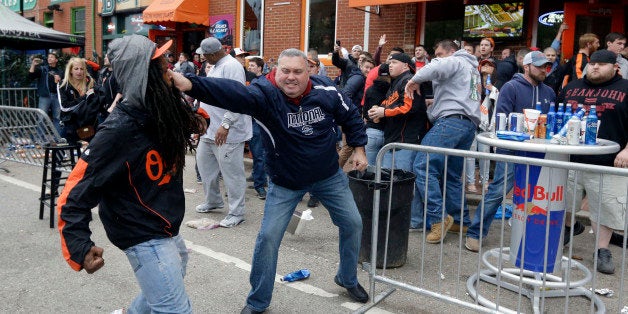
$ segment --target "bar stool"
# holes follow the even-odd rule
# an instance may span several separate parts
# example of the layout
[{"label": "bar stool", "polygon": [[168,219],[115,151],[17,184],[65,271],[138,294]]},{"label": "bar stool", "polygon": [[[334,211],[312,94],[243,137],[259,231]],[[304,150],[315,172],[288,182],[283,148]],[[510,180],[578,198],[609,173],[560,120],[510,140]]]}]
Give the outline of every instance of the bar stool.
[{"label": "bar stool", "polygon": [[[39,219],[43,220],[45,206],[49,206],[50,218],[50,228],[54,228],[54,216],[56,199],[59,195],[58,188],[64,186],[68,176],[62,176],[62,170],[69,174],[67,170],[71,170],[76,165],[76,161],[80,153],[80,146],[77,144],[70,144],[64,143],[62,144],[52,143],[44,146],[45,150],[44,163],[40,201]],[[51,190],[49,194],[45,193],[47,189]]]}]

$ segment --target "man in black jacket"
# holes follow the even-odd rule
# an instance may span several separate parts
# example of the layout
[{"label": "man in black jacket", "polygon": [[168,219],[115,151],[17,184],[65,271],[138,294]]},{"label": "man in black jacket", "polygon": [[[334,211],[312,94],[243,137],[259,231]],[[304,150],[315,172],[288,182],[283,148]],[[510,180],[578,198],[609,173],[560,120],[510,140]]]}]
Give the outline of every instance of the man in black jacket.
[{"label": "man in black jacket", "polygon": [[47,65],[42,64],[43,60],[39,58],[33,58],[29,71],[28,77],[31,79],[37,79],[37,90],[39,98],[38,108],[42,110],[48,114],[52,113],[52,121],[58,132],[61,132],[60,125],[60,107],[58,99],[56,86],[62,79],[64,72],[62,68],[58,66],[58,57],[56,53],[50,52],[47,56]]},{"label": "man in black jacket", "polygon": [[111,41],[108,53],[116,76],[125,97],[103,124],[69,176],[58,205],[60,238],[63,256],[73,270],[79,271],[84,269],[91,274],[104,266],[103,249],[92,242],[89,224],[92,219],[92,208],[98,205],[99,215],[109,240],[126,254],[141,290],[139,294],[127,309],[127,313],[192,313],[191,306],[183,282],[188,256],[184,241],[178,232],[186,209],[182,174],[190,133],[203,133],[200,121],[194,118],[177,89],[172,87],[166,75],[167,61],[161,54],[171,45],[172,41],[157,49],[155,44],[144,36],[132,35]]},{"label": "man in black jacket", "polygon": [[[571,155],[571,161],[582,163],[623,168],[628,168],[628,150],[626,146],[628,139],[628,97],[625,97],[628,90],[628,80],[623,79],[617,73],[616,53],[606,50],[601,50],[593,53],[586,67],[586,73],[583,78],[570,82],[563,90],[558,100],[574,107],[578,104],[583,104],[585,109],[589,109],[592,105],[596,105],[596,112],[599,119],[599,125],[598,138],[614,141],[620,145],[620,153],[587,156],[581,155]],[[600,178],[598,173],[581,172],[577,177],[574,171],[570,171],[566,200],[572,200],[575,192],[576,208],[580,208],[580,201],[584,190],[589,201],[591,228],[598,234],[596,247],[597,251],[597,270],[602,273],[610,274],[614,273],[614,266],[611,252],[608,248],[610,242],[613,237],[613,230],[624,230],[626,189],[628,184],[628,178],[614,175],[604,175]],[[615,233],[615,244],[619,244],[622,237]],[[604,189],[604,193],[599,195],[600,183]]]}]

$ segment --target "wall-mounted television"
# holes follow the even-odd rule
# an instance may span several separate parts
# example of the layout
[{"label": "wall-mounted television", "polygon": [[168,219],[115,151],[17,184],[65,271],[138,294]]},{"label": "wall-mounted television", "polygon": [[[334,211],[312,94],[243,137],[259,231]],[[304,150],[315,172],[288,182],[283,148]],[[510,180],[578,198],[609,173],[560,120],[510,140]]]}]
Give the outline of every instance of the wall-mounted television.
[{"label": "wall-mounted television", "polygon": [[524,10],[525,6],[523,1],[519,2],[490,2],[474,4],[467,4],[464,8],[465,12],[464,19],[463,37],[468,39],[490,37],[497,39],[519,38],[523,37],[524,25]]}]

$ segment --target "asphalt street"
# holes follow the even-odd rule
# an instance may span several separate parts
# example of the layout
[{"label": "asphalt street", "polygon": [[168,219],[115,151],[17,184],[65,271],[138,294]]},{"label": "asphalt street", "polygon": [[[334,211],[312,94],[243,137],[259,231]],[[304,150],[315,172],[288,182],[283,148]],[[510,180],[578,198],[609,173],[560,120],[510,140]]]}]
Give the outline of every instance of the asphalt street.
[{"label": "asphalt street", "polygon": [[[0,233],[0,313],[106,313],[127,306],[139,291],[132,271],[124,254],[107,240],[96,210],[91,224],[93,241],[104,249],[105,267],[94,274],[72,271],[61,255],[58,230],[48,228],[48,212],[42,221],[38,219],[39,202],[42,168],[10,162],[0,164],[11,172],[0,171],[0,215],[2,222]],[[243,306],[250,286],[248,280],[254,243],[263,213],[263,201],[257,198],[253,189],[247,189],[246,200],[247,213],[245,222],[234,228],[226,229],[199,230],[182,226],[181,232],[191,253],[185,283],[195,313],[238,313]],[[333,280],[338,264],[337,228],[333,226],[323,206],[312,209],[314,218],[301,235],[286,234],[280,250],[275,287],[272,303],[267,313],[348,313],[362,306],[350,299],[344,289],[335,285]],[[464,238],[456,234],[449,234],[444,245],[420,245],[424,233],[410,233],[408,260],[403,267],[386,270],[386,276],[468,302],[473,302],[466,290],[466,280],[479,269],[479,255],[463,250]],[[435,298],[398,290],[367,313],[416,313],[471,312],[471,310],[448,303]],[[186,193],[186,214],[184,221],[207,218],[219,221],[226,215],[226,209],[206,214],[195,213],[194,208],[202,199],[202,186],[195,182],[194,157],[188,156],[184,182]],[[601,297],[610,312],[619,312],[623,306],[619,304],[618,296],[626,291],[628,285],[624,278],[624,292],[620,291],[621,268],[620,264],[622,251],[614,246],[613,252],[618,273],[612,276],[596,274],[588,287],[614,289],[614,297]],[[591,302],[581,297],[570,297],[566,308],[564,298],[544,299],[543,312],[588,313]],[[501,294],[501,303],[520,307],[525,312],[531,312],[530,301],[486,284],[480,292],[488,295]],[[581,263],[592,269],[591,246],[593,235],[587,232],[579,237],[572,254],[582,256]],[[279,276],[307,267],[311,272],[311,277],[303,281],[291,283],[279,282]],[[501,222],[495,222],[491,236],[485,240],[486,247],[497,247],[500,243]],[[358,274],[360,282],[368,289],[369,282],[368,273],[361,269]],[[306,210],[307,196],[296,209]],[[374,287],[377,293],[386,290],[385,286],[379,284]],[[503,238],[509,240],[507,227]],[[251,164],[247,162],[247,175]],[[622,303],[628,303],[625,296]]]}]

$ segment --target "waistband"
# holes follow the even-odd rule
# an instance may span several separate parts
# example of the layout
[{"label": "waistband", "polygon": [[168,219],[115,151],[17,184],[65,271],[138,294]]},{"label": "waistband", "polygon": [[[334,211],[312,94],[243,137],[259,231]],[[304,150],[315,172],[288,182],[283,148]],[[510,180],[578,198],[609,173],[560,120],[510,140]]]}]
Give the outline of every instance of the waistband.
[{"label": "waistband", "polygon": [[450,115],[443,117],[443,119],[447,119],[452,118],[463,120],[467,120],[471,121],[471,119],[465,115],[461,114],[452,114],[454,115]]}]

